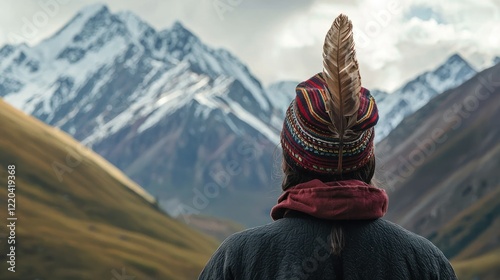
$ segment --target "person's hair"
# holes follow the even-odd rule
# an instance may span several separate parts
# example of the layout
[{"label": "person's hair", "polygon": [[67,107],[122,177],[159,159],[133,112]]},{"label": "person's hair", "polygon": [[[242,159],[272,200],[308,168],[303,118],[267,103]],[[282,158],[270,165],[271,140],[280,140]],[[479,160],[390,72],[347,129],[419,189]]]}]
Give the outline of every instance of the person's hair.
[{"label": "person's hair", "polygon": [[288,165],[283,158],[283,169],[284,175],[282,183],[283,192],[289,188],[312,180],[317,179],[323,182],[329,182],[345,180],[350,180],[352,179],[361,181],[371,185],[375,172],[375,157],[372,157],[366,164],[357,170],[339,175],[327,175],[313,174],[302,172],[297,172]]},{"label": "person's hair", "polygon": [[[282,183],[282,188],[284,191],[296,185],[310,181],[314,179],[317,179],[323,182],[329,182],[352,179],[361,181],[371,185],[375,172],[375,157],[372,157],[368,162],[358,170],[340,175],[319,175],[297,172],[288,165],[283,158],[283,169],[284,175]],[[332,226],[330,236],[330,242],[333,255],[340,255],[345,245],[344,231],[340,222],[335,222]]]}]

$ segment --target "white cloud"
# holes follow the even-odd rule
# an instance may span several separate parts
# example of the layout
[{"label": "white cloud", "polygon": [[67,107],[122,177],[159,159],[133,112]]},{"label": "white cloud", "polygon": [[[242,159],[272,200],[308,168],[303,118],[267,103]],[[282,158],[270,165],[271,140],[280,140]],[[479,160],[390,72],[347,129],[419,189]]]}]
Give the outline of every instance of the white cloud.
[{"label": "white cloud", "polygon": [[[441,1],[427,0],[344,0],[340,1],[320,0],[281,0],[277,1],[259,0],[220,0],[234,5],[221,15],[214,6],[215,0],[196,0],[174,1],[151,0],[135,1],[109,0],[103,2],[114,11],[130,9],[158,29],[166,28],[178,19],[211,46],[227,48],[246,63],[255,75],[265,83],[286,79],[303,80],[322,69],[321,55],[324,37],[335,17],[340,13],[346,13],[354,23],[358,57],[365,86],[392,90],[417,74],[435,67],[453,53],[460,52],[477,67],[486,67],[492,57],[500,53],[500,0],[445,0]],[[20,31],[23,25],[23,18],[32,18],[35,13],[41,10],[40,3],[58,0],[23,1],[6,0],[0,3],[0,44],[7,42],[7,34]],[[69,1],[60,7],[60,11],[32,38],[28,38],[28,43],[35,43],[52,34],[65,24],[80,8],[95,1],[86,0],[82,1]]]}]

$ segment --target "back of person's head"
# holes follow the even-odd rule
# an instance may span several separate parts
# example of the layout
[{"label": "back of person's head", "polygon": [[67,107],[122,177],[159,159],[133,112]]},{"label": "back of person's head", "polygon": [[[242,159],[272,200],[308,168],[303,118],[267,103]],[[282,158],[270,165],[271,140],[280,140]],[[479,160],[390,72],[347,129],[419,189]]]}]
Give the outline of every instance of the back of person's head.
[{"label": "back of person's head", "polygon": [[359,180],[369,184],[373,178],[375,168],[374,151],[374,127],[378,120],[378,110],[374,99],[368,90],[362,87],[358,64],[355,53],[351,21],[344,15],[340,15],[334,22],[325,39],[323,54],[323,61],[324,71],[297,85],[296,90],[296,96],[287,110],[281,135],[281,144],[283,151],[283,168],[285,175],[282,187],[285,190],[297,184],[313,179],[319,179],[326,182],[353,179]]},{"label": "back of person's head", "polygon": [[333,174],[329,175],[313,174],[306,173],[298,171],[292,168],[283,159],[283,169],[284,177],[282,183],[282,190],[284,191],[288,189],[301,183],[307,182],[316,179],[320,180],[324,182],[329,182],[345,180],[358,180],[368,184],[374,185],[373,180],[374,175],[375,171],[375,157],[371,157],[368,162],[355,171],[350,172],[339,175]]},{"label": "back of person's head", "polygon": [[[386,214],[388,206],[388,196],[384,190],[373,185],[372,180],[375,169],[374,142],[374,127],[378,120],[378,110],[374,99],[368,90],[362,87],[358,64],[355,56],[352,24],[345,15],[340,15],[335,20],[325,39],[323,51],[324,70],[296,86],[296,95],[287,110],[281,134],[281,146],[283,151],[282,168],[285,175],[282,184],[283,192],[269,214],[274,221],[284,220],[250,230],[243,234],[244,238],[232,238],[221,246],[229,248],[231,243],[243,244],[248,250],[223,250],[212,260],[219,261],[219,266],[210,270],[229,275],[235,270],[237,278],[242,278],[237,271],[250,271],[248,279],[262,279],[281,278],[293,274],[286,279],[311,278],[315,279],[342,278],[345,274],[358,279],[422,279],[422,275],[435,275],[436,267],[441,266],[441,279],[456,279],[450,266],[442,266],[446,259],[433,251],[432,243],[423,250],[421,238],[416,247],[408,232],[378,219]],[[439,264],[430,265],[421,259],[440,259]],[[329,254],[318,253],[326,245]],[[239,262],[241,266],[233,270],[232,265]],[[254,271],[263,276],[254,278]],[[232,257],[233,252],[238,252],[237,257]],[[321,248],[316,243],[321,241]],[[425,271],[419,275],[414,273]]]},{"label": "back of person's head", "polygon": [[[360,185],[370,185],[375,171],[374,140],[374,127],[378,120],[378,110],[374,99],[368,90],[362,87],[358,64],[355,53],[351,21],[344,15],[340,15],[335,20],[326,36],[323,51],[323,71],[296,86],[296,96],[287,110],[281,135],[281,144],[283,151],[283,164],[284,178],[281,188],[286,192],[278,201],[284,201],[288,195],[287,191],[304,183],[319,180],[323,182],[346,182],[345,187],[356,185],[353,181],[360,181]],[[330,237],[333,254],[340,254],[344,246],[344,233],[341,225],[333,222]],[[375,217],[380,217],[387,209],[385,192],[381,191],[374,201],[380,211]],[[275,219],[287,214],[286,206],[278,204],[270,215]],[[323,213],[314,213],[320,216],[327,216]],[[366,217],[362,212],[359,218]]]}]

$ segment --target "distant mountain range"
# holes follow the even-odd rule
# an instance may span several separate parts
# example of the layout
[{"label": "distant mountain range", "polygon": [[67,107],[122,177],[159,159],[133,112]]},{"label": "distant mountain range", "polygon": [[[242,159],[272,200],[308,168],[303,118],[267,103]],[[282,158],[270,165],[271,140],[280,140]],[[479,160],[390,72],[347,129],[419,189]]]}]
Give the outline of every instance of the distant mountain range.
[{"label": "distant mountain range", "polygon": [[[172,214],[193,213],[229,214],[224,210],[213,206],[231,198],[235,201],[235,208],[244,205],[253,191],[272,190],[270,175],[273,164],[271,156],[279,140],[279,130],[271,125],[274,111],[264,89],[244,65],[227,51],[211,49],[178,22],[169,29],[157,31],[130,12],[111,13],[105,5],[95,5],[83,9],[65,26],[50,38],[31,48],[25,45],[5,46],[0,50],[0,94],[8,102],[47,123],[66,131],[103,156],[155,195]],[[257,224],[267,220],[259,211],[257,220],[248,216],[247,224]],[[213,191],[215,184],[220,196],[210,198],[203,193]],[[276,197],[261,200],[264,205],[271,205]],[[238,214],[225,217],[238,220],[243,218]]]},{"label": "distant mountain range", "polygon": [[375,95],[380,114],[380,121],[376,128],[376,132],[377,142],[385,137],[407,116],[416,111],[429,102],[432,98],[445,91],[460,85],[476,74],[476,72],[464,59],[456,54],[446,60],[443,64],[433,71],[426,72],[404,85],[391,94],[390,99],[387,95],[380,91]]},{"label": "distant mountain range", "polygon": [[[269,210],[280,194],[280,150],[278,144],[284,113],[294,96],[297,82],[291,81],[280,82],[265,88],[243,63],[224,49],[214,49],[202,43],[200,39],[178,22],[168,29],[158,31],[130,12],[111,13],[105,5],[93,5],[82,10],[53,36],[33,47],[25,45],[7,45],[0,49],[0,94],[9,103],[51,125],[65,131],[104,157],[153,194],[170,214],[207,214],[231,219],[250,226],[269,222]],[[433,72],[427,72],[408,83],[392,94],[374,90],[381,116],[376,134],[379,141],[401,121],[444,90],[457,86],[476,73],[459,55],[454,55]]]},{"label": "distant mountain range", "polygon": [[[6,222],[7,217],[7,165],[15,165],[15,196],[17,221],[15,243],[7,243],[8,231],[0,230],[1,262],[0,279],[112,279],[145,279],[196,279],[218,244],[215,240],[193,230],[181,222],[169,217],[154,204],[154,199],[111,164],[58,129],[50,127],[14,108],[0,99],[0,166],[0,179],[4,185],[0,190],[0,196],[5,198],[4,211],[0,211],[0,218]],[[8,253],[11,246],[15,246],[16,267],[15,274],[7,270]]]},{"label": "distant mountain range", "polygon": [[[473,76],[477,73],[460,55],[454,54],[433,71],[429,71],[422,74],[411,80],[390,94],[384,91],[374,89],[370,89],[372,94],[376,99],[380,117],[379,122],[376,127],[376,141],[378,142],[388,135],[405,117],[416,111],[427,103],[435,96],[451,88],[458,86]],[[295,88],[298,83],[297,81],[287,81],[278,83],[271,85],[268,89],[268,95],[271,99],[274,96],[286,96],[287,100],[291,100],[295,95]],[[275,101],[273,99],[273,104],[285,109],[289,103],[283,102],[282,98]],[[284,110],[280,110],[281,115],[284,115]],[[278,92],[279,94],[272,94]]]},{"label": "distant mountain range", "polygon": [[452,261],[461,279],[500,279],[500,127],[497,122],[500,117],[500,64],[480,73],[460,86],[445,92],[435,98],[416,112],[403,120],[387,137],[377,145],[378,161],[377,175],[380,186],[388,188],[390,203],[387,218],[432,240]]}]

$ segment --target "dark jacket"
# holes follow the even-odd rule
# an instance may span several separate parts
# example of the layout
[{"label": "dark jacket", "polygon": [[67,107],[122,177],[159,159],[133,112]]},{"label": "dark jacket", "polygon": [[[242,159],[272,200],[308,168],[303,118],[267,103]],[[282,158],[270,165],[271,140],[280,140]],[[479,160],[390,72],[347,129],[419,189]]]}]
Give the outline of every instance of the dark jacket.
[{"label": "dark jacket", "polygon": [[432,279],[457,279],[451,266],[441,251],[426,239],[408,231],[397,225],[382,219],[337,222],[342,226],[345,235],[345,246],[339,257],[332,254],[330,244],[331,222],[302,214],[283,218],[269,224],[234,234],[225,240],[210,260],[198,279],[225,280],[233,279],[242,280],[277,279],[297,280],[302,279],[392,279],[396,280],[409,279],[421,280]]}]

